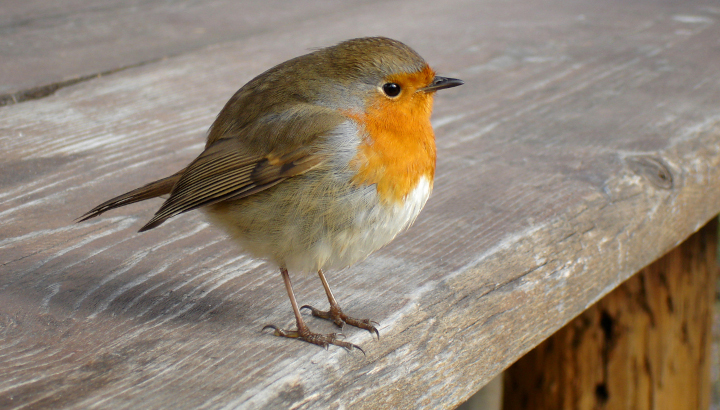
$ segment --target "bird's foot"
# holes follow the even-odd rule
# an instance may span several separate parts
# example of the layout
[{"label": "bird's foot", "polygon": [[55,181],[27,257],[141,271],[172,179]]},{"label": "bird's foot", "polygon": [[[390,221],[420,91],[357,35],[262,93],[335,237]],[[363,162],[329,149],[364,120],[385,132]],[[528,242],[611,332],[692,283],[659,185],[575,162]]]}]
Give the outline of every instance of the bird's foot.
[{"label": "bird's foot", "polygon": [[285,330],[273,325],[267,325],[261,330],[274,329],[274,335],[277,336],[298,339],[323,347],[327,349],[331,345],[335,345],[343,348],[349,351],[356,349],[365,354],[364,350],[355,344],[338,340],[338,337],[344,335],[335,333],[327,334],[320,334],[312,332],[305,326],[300,327],[299,330]]},{"label": "bird's foot", "polygon": [[375,333],[380,340],[379,330],[373,325],[375,324],[380,325],[376,322],[374,322],[367,319],[355,319],[343,313],[339,306],[335,305],[334,307],[332,304],[328,311],[322,311],[308,305],[304,305],[299,309],[310,309],[313,316],[332,321],[336,325],[341,328],[346,324],[367,330],[371,333]]}]

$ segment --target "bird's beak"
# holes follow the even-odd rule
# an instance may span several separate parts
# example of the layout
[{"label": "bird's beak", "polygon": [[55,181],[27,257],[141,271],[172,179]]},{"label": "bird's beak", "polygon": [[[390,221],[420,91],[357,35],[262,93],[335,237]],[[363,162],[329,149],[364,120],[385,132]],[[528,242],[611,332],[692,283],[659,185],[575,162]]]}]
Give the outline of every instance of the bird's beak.
[{"label": "bird's beak", "polygon": [[458,79],[436,76],[433,80],[431,84],[425,87],[418,89],[418,91],[428,92],[432,92],[443,89],[459,86],[464,84],[463,80]]}]

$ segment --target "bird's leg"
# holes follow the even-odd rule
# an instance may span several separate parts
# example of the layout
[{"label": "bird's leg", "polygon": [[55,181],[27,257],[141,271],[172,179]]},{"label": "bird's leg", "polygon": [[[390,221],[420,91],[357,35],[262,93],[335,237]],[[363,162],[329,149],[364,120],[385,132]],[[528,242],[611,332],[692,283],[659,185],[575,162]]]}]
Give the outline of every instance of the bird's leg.
[{"label": "bird's leg", "polygon": [[297,330],[285,330],[273,325],[267,325],[261,330],[270,329],[274,329],[274,336],[278,336],[298,339],[327,348],[331,344],[350,350],[354,348],[364,352],[359,346],[346,342],[337,339],[337,334],[333,333],[325,335],[311,332],[304,322],[300,313],[287,269],[281,267],[281,274],[295,315]]},{"label": "bird's leg", "polygon": [[345,323],[359,328],[367,330],[371,333],[375,332],[379,341],[380,336],[377,328],[372,324],[375,323],[367,319],[356,319],[344,314],[333,295],[333,294],[321,269],[318,273],[326,293],[331,308],[327,311],[321,311],[311,306],[307,305],[302,306],[301,309],[310,309],[313,316],[333,321],[338,326],[342,328]]}]

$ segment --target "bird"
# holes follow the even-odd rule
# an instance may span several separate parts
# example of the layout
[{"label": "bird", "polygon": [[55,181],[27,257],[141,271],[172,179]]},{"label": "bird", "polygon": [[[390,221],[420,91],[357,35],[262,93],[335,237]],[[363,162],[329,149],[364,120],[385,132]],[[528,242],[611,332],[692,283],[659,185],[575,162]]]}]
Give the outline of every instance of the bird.
[{"label": "bird", "polygon": [[[292,307],[296,329],[286,329],[273,325],[264,326],[276,336],[301,340],[327,348],[331,345],[363,351],[359,346],[342,340],[342,335],[313,333],[300,315],[303,309],[342,328],[346,323],[381,337],[374,321],[353,318],[342,311],[323,272],[353,265],[385,245],[413,223],[432,192],[436,163],[435,135],[430,120],[435,92],[464,84],[462,80],[439,76],[418,53],[400,41],[384,37],[366,37],[347,40],[280,63],[250,80],[232,96],[211,125],[203,152],[182,170],[104,202],[78,218],[78,223],[122,206],[162,196],[166,198],[154,216],[139,231],[147,231],[180,214],[195,209],[203,211],[211,223],[223,229],[245,253],[278,266]],[[288,272],[318,274],[330,305],[325,311],[304,304],[299,309]]]}]

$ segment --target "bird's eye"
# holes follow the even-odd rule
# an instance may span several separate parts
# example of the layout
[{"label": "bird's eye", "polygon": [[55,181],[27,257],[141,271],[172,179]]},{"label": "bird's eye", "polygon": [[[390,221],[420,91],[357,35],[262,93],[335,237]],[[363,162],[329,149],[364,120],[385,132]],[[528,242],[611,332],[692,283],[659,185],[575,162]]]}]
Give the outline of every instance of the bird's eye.
[{"label": "bird's eye", "polygon": [[401,91],[401,87],[398,84],[394,83],[385,83],[382,87],[383,92],[388,96],[391,97],[395,97],[399,95]]}]

